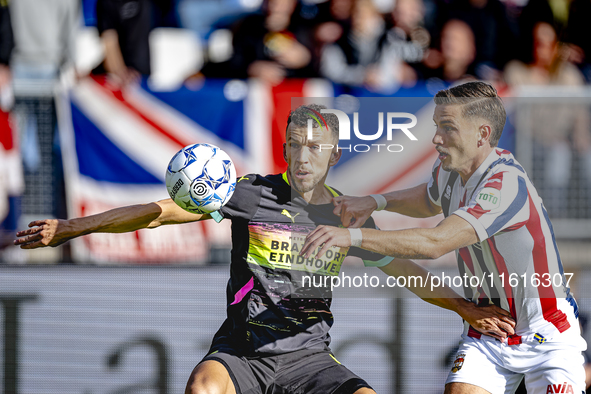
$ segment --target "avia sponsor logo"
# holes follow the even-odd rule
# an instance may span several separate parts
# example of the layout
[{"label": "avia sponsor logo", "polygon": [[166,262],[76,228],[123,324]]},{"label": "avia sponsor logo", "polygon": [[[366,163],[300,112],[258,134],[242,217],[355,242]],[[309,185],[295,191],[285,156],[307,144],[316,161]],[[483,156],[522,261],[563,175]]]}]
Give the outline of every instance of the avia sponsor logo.
[{"label": "avia sponsor logo", "polygon": [[553,393],[558,394],[558,393],[562,394],[566,394],[569,393],[574,394],[573,387],[571,384],[567,384],[565,381],[563,384],[548,384],[546,394]]},{"label": "avia sponsor logo", "polygon": [[[386,136],[388,141],[392,141],[394,131],[401,131],[412,141],[417,141],[417,139],[410,129],[417,125],[417,120],[416,116],[410,113],[402,112],[387,112],[384,116],[384,112],[378,112],[378,128],[377,132],[367,134],[363,133],[359,130],[359,116],[358,112],[353,112],[353,131],[355,136],[359,139],[365,141],[376,141],[382,138],[384,131],[384,123],[386,123]],[[351,126],[349,117],[345,112],[334,109],[323,109],[319,112],[323,114],[330,113],[337,116],[339,124],[339,142],[336,146],[337,150],[362,153],[373,151],[386,151],[394,153],[402,152],[403,146],[399,144],[370,143],[362,144],[348,144],[345,142],[351,140]],[[313,135],[313,119],[308,119],[307,127],[309,140]],[[321,144],[319,149],[333,149],[335,146],[331,144]],[[400,123],[395,123],[394,119],[410,119],[410,122]],[[326,123],[322,123],[315,117],[317,123],[322,127],[326,127]]]}]

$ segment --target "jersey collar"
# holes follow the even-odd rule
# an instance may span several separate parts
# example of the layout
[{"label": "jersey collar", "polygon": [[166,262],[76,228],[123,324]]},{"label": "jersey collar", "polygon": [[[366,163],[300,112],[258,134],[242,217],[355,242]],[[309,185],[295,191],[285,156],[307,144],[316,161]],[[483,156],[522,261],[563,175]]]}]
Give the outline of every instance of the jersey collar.
[{"label": "jersey collar", "polygon": [[476,187],[485,173],[493,168],[489,168],[494,162],[500,158],[500,154],[501,150],[497,147],[495,147],[477,169],[471,176],[466,184],[466,188]]},{"label": "jersey collar", "polygon": [[[333,189],[329,186],[325,184],[324,185],[332,195],[334,197],[336,197],[340,195]],[[287,171],[285,171],[282,175],[283,180],[287,183],[287,185],[291,186],[287,175]]]}]

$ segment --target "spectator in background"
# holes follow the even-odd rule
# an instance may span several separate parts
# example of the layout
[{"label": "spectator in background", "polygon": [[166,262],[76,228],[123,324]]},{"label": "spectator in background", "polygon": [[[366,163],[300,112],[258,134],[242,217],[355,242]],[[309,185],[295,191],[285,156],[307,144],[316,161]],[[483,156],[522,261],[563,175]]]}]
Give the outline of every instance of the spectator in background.
[{"label": "spectator in background", "polygon": [[248,15],[239,22],[233,32],[233,54],[229,61],[217,64],[209,63],[203,68],[202,73],[207,77],[260,78],[273,85],[279,84],[286,77],[315,77],[311,61],[312,53],[309,48],[311,40],[311,33],[308,28],[293,23],[297,0],[265,0],[261,14]]},{"label": "spectator in background", "polygon": [[464,80],[475,79],[474,62],[476,55],[476,48],[474,35],[469,25],[462,21],[458,20],[450,20],[444,25],[440,35],[440,41],[439,50],[431,50],[429,55],[425,60],[420,74],[423,79],[437,79],[448,82],[453,82]]},{"label": "spectator in background", "polygon": [[11,75],[9,66],[10,56],[14,46],[14,41],[10,17],[7,0],[0,0],[0,110],[4,109],[4,98],[6,94],[4,92],[9,86],[11,79]]},{"label": "spectator in background", "polygon": [[425,12],[425,8],[423,0],[397,0],[391,14],[392,20],[392,26],[388,33],[388,39],[391,46],[397,54],[404,62],[412,64],[422,62],[426,49],[430,46],[431,38],[429,32],[423,27]]},{"label": "spectator in background", "polygon": [[578,65],[588,83],[591,83],[591,23],[589,23],[589,17],[591,14],[591,0],[573,0],[570,5],[569,17],[566,34],[566,41],[571,44],[569,56],[569,60]]},{"label": "spectator in background", "polygon": [[[588,179],[591,180],[591,137],[589,133],[589,114],[587,108],[570,104],[561,104],[553,102],[532,105],[531,118],[534,144],[534,178],[542,180],[541,193],[551,217],[566,217],[568,206],[568,189],[571,176],[571,168],[573,157],[573,148],[579,152]],[[553,26],[544,22],[538,22],[533,29],[532,63],[526,64],[516,59],[508,64],[505,71],[505,78],[508,85],[514,87],[531,85],[542,86],[556,85],[561,86],[580,86],[584,84],[583,76],[574,65],[565,60],[560,50],[556,32]]]},{"label": "spectator in background", "polygon": [[353,6],[351,17],[351,28],[348,34],[344,35],[333,44],[328,45],[323,49],[320,62],[320,72],[323,77],[330,79],[336,83],[357,87],[364,86],[371,90],[385,93],[394,91],[400,86],[401,68],[401,62],[396,53],[389,45],[385,21],[376,8],[372,0],[356,0]]},{"label": "spectator in background", "polygon": [[320,17],[317,25],[315,29],[314,42],[315,42],[313,59],[315,62],[314,67],[320,75],[320,61],[323,49],[327,45],[334,43],[344,35],[349,34],[351,27],[351,14],[354,0],[331,0],[320,4]]},{"label": "spectator in background", "polygon": [[[15,44],[11,57],[10,65],[16,98],[14,114],[20,129],[22,160],[28,180],[43,178],[47,182],[42,189],[29,189],[26,197],[36,199],[39,203],[39,209],[49,215],[63,218],[66,214],[64,192],[63,174],[57,129],[57,116],[53,99],[54,88],[58,81],[73,83],[75,72],[75,43],[81,22],[81,0],[13,0],[9,5]],[[22,88],[26,88],[26,97],[18,97]],[[52,196],[47,199],[40,196]]]},{"label": "spectator in background", "polygon": [[12,126],[9,112],[13,104],[13,99],[9,64],[12,51],[14,47],[14,42],[10,14],[7,0],[0,0],[0,251],[10,244],[12,234],[17,227],[20,214],[20,209],[18,201],[23,189],[22,163],[16,142],[16,133]]},{"label": "spectator in background", "polygon": [[582,76],[575,66],[566,60],[560,50],[559,44],[556,32],[554,28],[551,24],[544,22],[539,22],[534,26],[532,34],[533,38],[533,47],[530,51],[532,54],[532,60],[528,65],[516,59],[509,63],[505,70],[505,78],[508,84],[512,86],[529,85],[555,85],[578,86],[583,84]]},{"label": "spectator in background", "polygon": [[509,21],[504,4],[497,0],[453,0],[448,3],[441,1],[438,10],[438,25],[442,26],[449,20],[456,19],[464,22],[471,28],[474,38],[475,45],[474,74],[480,79],[491,81],[500,80],[502,73],[500,72],[508,61],[514,58],[517,53],[516,39],[518,34],[517,29]]},{"label": "spectator in background", "polygon": [[97,27],[104,46],[105,56],[104,61],[91,72],[95,74],[110,73],[121,86],[138,82],[142,75],[148,76],[151,72],[150,61],[149,36],[152,25],[152,5],[151,0],[97,0]]},{"label": "spectator in background", "polygon": [[[563,37],[569,17],[569,5],[572,0],[528,0],[523,8],[519,17],[519,26],[523,48],[531,56],[531,49],[533,42],[533,38],[531,34],[536,24],[540,22],[544,22],[553,26],[559,37]],[[525,61],[530,62],[531,58]]]},{"label": "spectator in background", "polygon": [[15,42],[15,46],[11,60],[11,69],[15,80],[38,79],[50,80],[57,79],[62,69],[73,68],[76,32],[81,20],[81,8],[79,0],[19,0],[10,2],[10,9]]},{"label": "spectator in background", "polygon": [[320,4],[321,18],[315,32],[316,41],[320,43],[320,48],[324,45],[334,43],[344,34],[348,34],[351,27],[351,14],[354,2],[354,0],[331,0]]}]

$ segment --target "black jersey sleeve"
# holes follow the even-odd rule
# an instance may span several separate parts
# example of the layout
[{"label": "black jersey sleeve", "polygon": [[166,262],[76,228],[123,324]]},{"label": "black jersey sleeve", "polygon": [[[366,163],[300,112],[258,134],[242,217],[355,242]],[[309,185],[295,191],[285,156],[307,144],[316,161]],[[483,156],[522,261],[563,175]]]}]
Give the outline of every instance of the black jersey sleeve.
[{"label": "black jersey sleeve", "polygon": [[[386,256],[381,254],[355,247],[351,247],[348,255],[358,257],[362,259],[366,267],[381,267],[386,265],[390,263],[394,258],[390,256]],[[362,228],[380,229],[376,225],[374,220],[370,217],[365,223]]]},{"label": "black jersey sleeve", "polygon": [[98,0],[96,4],[97,28],[100,35],[105,31],[113,29],[117,30],[119,26],[120,21],[118,4],[112,0]]},{"label": "black jersey sleeve", "polygon": [[253,174],[248,174],[237,179],[236,187],[234,192],[228,203],[215,213],[211,215],[218,223],[223,219],[241,219],[250,220],[255,214],[259,207],[261,198],[262,190],[261,182],[258,181],[259,175]]}]

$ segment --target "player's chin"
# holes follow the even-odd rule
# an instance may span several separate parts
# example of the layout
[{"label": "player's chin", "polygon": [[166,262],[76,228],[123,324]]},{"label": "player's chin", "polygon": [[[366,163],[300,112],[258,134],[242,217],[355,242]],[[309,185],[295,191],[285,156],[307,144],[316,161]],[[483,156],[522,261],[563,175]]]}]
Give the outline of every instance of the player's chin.
[{"label": "player's chin", "polygon": [[295,189],[301,193],[306,193],[312,191],[316,186],[313,181],[309,180],[299,180],[294,182],[295,188]]}]

